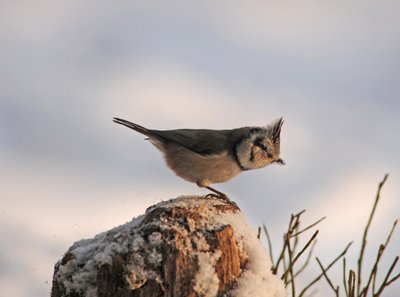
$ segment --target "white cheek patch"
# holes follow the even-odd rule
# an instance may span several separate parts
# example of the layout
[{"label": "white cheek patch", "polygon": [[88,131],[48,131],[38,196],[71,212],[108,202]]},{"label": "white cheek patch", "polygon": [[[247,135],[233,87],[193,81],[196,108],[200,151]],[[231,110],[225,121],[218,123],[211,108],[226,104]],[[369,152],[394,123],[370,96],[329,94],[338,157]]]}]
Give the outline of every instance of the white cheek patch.
[{"label": "white cheek patch", "polygon": [[236,150],[237,157],[241,167],[248,170],[257,168],[258,166],[255,165],[251,157],[252,153],[252,149],[254,146],[254,141],[258,138],[266,136],[262,133],[254,133],[249,137],[245,139],[237,145]]},{"label": "white cheek patch", "polygon": [[250,159],[251,149],[251,145],[248,140],[241,142],[238,146],[236,151],[238,160],[242,168],[243,167],[245,169],[251,169],[252,167],[252,165]]}]

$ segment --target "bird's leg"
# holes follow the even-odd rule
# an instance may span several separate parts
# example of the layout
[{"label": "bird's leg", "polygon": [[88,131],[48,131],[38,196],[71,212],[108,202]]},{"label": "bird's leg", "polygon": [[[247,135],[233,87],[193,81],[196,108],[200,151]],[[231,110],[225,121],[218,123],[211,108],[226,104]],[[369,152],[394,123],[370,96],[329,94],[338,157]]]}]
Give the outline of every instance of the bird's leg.
[{"label": "bird's leg", "polygon": [[215,198],[223,200],[233,205],[238,208],[238,206],[232,201],[227,197],[227,195],[207,185],[209,184],[201,181],[199,181],[195,183],[200,187],[206,188],[211,191],[215,193],[216,194],[211,193],[206,195],[205,198],[215,197]]},{"label": "bird's leg", "polygon": [[205,198],[212,197],[216,197],[217,199],[221,199],[232,205],[238,209],[240,209],[239,208],[236,203],[229,199],[226,194],[223,193],[211,187],[207,186],[204,188],[206,188],[211,191],[212,191],[217,194],[212,194],[212,193],[205,196]]},{"label": "bird's leg", "polygon": [[224,200],[228,200],[228,199],[227,195],[209,186],[206,187],[206,188],[211,191],[217,194],[218,195],[213,194],[209,194],[205,197],[207,198],[209,196],[214,196],[216,197]]},{"label": "bird's leg", "polygon": [[202,180],[200,180],[195,183],[200,187],[206,188],[213,192],[217,194],[218,195],[213,194],[209,194],[204,197],[206,198],[210,197],[214,196],[214,197],[226,200],[227,198],[227,196],[223,193],[212,188],[213,187],[208,186],[209,184],[209,182]]}]

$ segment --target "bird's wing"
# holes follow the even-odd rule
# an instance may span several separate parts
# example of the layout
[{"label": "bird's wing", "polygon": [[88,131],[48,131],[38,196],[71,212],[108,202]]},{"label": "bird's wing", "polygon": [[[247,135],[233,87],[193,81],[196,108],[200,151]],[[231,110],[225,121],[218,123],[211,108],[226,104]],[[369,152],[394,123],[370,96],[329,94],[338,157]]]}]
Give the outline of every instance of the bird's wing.
[{"label": "bird's wing", "polygon": [[204,155],[211,155],[220,153],[223,151],[231,148],[232,139],[230,139],[231,134],[231,130],[212,130],[198,129],[200,130],[192,129],[181,129],[177,130],[171,130],[165,131],[155,130],[151,130],[151,133],[163,139],[168,142],[174,142],[179,144],[197,153]]},{"label": "bird's wing", "polygon": [[131,122],[123,119],[117,118],[114,117],[113,120],[114,122],[125,126],[136,131],[145,135],[149,136],[150,130],[137,124]]}]

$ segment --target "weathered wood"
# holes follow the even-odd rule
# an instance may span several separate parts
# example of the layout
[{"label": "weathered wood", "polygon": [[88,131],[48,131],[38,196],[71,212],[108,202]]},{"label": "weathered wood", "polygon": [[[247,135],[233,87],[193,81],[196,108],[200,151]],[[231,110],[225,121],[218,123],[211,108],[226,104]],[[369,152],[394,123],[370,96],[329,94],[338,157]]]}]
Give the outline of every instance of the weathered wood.
[{"label": "weathered wood", "polygon": [[[235,232],[235,228],[228,222],[241,211],[234,205],[222,200],[199,197],[185,197],[158,204],[148,209],[144,215],[128,223],[101,234],[89,240],[82,240],[74,244],[56,265],[53,280],[52,297],[89,297],[93,296],[106,297],[147,297],[151,296],[170,297],[185,296],[189,297],[210,296],[229,296],[229,292],[237,286],[237,280],[246,268],[248,256],[243,247],[242,238]],[[228,219],[223,217],[229,215]]]}]

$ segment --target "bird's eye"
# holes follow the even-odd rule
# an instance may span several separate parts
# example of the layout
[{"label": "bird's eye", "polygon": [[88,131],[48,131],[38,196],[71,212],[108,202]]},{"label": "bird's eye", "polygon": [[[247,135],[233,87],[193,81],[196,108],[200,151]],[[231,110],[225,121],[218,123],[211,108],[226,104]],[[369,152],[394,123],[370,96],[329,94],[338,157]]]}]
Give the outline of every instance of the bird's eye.
[{"label": "bird's eye", "polygon": [[254,141],[254,145],[259,147],[260,148],[264,151],[268,153],[268,147],[262,142],[262,138],[258,138]]}]

